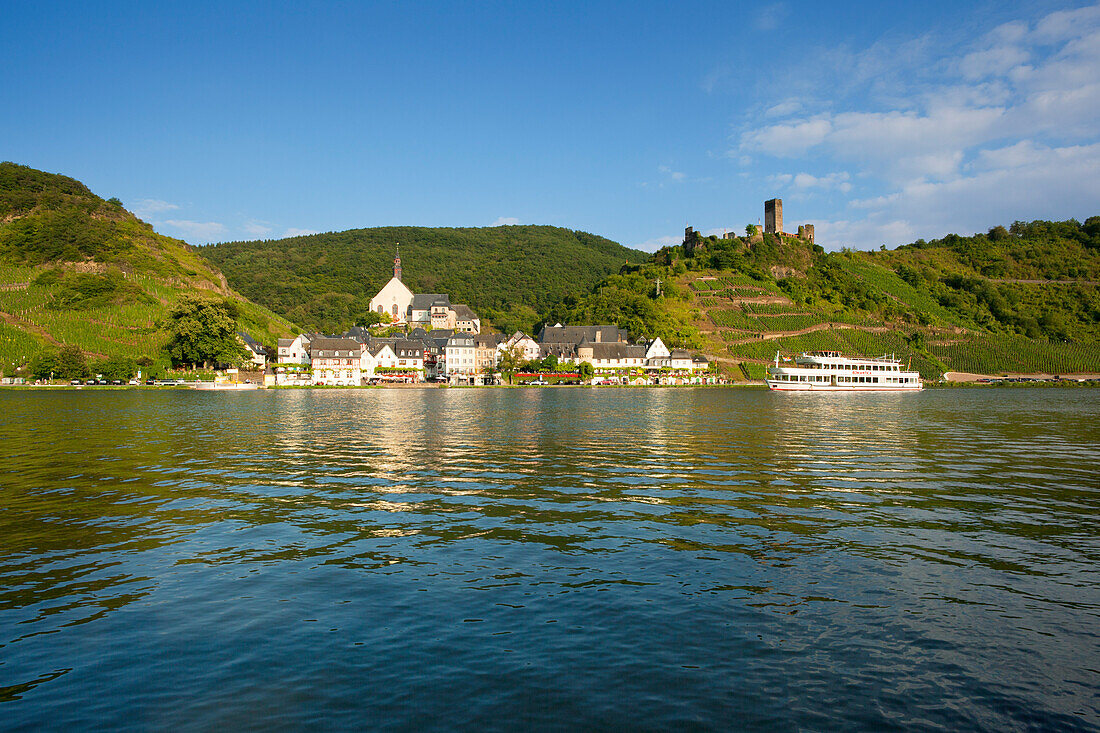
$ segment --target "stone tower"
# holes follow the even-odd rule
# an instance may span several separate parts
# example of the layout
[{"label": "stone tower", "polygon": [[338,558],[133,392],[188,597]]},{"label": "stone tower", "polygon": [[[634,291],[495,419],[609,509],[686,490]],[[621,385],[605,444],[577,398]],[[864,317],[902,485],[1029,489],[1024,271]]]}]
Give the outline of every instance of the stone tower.
[{"label": "stone tower", "polygon": [[401,281],[402,277],[402,270],[401,261],[399,253],[399,246],[397,246],[394,262],[393,277],[400,281]]},{"label": "stone tower", "polygon": [[783,227],[782,200],[777,198],[765,201],[764,208],[765,212],[764,221],[764,229],[765,233],[782,233]]}]

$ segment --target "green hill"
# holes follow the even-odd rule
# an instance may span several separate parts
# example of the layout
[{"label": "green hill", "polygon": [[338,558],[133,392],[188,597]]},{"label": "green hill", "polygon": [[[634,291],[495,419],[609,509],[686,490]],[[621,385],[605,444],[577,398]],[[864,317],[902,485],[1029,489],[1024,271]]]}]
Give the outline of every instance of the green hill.
[{"label": "green hill", "polygon": [[[666,342],[702,351],[743,376],[757,378],[777,351],[837,350],[866,356],[892,352],[910,360],[926,377],[934,378],[947,371],[987,373],[1016,372],[1100,372],[1100,216],[1084,222],[1020,222],[971,237],[952,235],[928,243],[922,240],[890,251],[829,253],[798,238],[756,234],[733,239],[697,238],[690,254],[681,246],[662,249],[643,265],[626,267],[598,283],[585,297],[565,299],[550,310],[550,319],[576,324],[613,322],[636,333],[662,337]],[[656,279],[662,279],[662,295],[657,295]]]},{"label": "green hill", "polygon": [[504,330],[529,329],[552,304],[569,295],[581,295],[605,275],[616,271],[625,263],[640,263],[648,255],[587,233],[549,226],[503,226],[487,228],[446,228],[392,227],[361,229],[280,240],[231,242],[203,247],[199,251],[225,273],[229,283],[247,297],[305,327],[333,333],[353,324],[367,312],[370,299],[391,278],[395,246],[400,243],[404,281],[414,292],[447,292],[453,302],[468,304],[478,312],[484,323]]},{"label": "green hill", "polygon": [[150,226],[126,211],[116,199],[104,200],[75,179],[4,161],[0,166],[0,371],[9,375],[41,354],[66,344],[78,346],[91,359],[119,358],[161,360],[168,336],[163,327],[168,308],[186,293],[201,293],[235,302],[239,326],[263,343],[273,344],[278,336],[290,333],[290,324],[231,291],[221,274],[187,244],[155,233]]}]

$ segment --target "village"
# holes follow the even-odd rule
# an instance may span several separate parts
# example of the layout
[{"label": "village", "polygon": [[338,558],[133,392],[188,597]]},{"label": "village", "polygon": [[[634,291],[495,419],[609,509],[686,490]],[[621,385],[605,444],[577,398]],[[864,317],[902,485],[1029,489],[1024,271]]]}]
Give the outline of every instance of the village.
[{"label": "village", "polygon": [[[512,334],[483,333],[479,317],[468,305],[451,303],[448,294],[415,294],[403,283],[400,254],[395,257],[392,277],[370,301],[370,310],[388,319],[386,336],[374,335],[369,328],[358,326],[338,335],[306,334],[278,341],[276,360],[271,364],[267,350],[245,334],[241,335],[255,366],[266,370],[265,383],[269,386],[361,386],[381,384],[439,383],[477,386],[508,383],[618,385],[658,385],[713,384],[719,381],[705,358],[680,349],[669,349],[660,338],[631,340],[628,332],[614,325],[582,326],[545,325],[535,337],[519,331]],[[394,328],[403,329],[399,335],[393,335]]]}]

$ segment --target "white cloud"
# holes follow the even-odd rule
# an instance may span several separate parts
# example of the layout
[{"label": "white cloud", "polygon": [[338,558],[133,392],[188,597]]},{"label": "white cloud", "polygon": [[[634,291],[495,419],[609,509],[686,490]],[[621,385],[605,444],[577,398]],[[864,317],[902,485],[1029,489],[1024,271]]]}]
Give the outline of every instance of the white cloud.
[{"label": "white cloud", "polygon": [[169,211],[180,209],[178,205],[170,203],[166,201],[155,199],[141,199],[131,204],[129,208],[134,214],[143,219]]},{"label": "white cloud", "polygon": [[918,237],[933,238],[952,232],[973,233],[1016,220],[1084,218],[1095,213],[1100,196],[1100,178],[1094,174],[1100,167],[1100,143],[1053,148],[1022,141],[1011,146],[982,152],[977,161],[963,174],[949,181],[936,182],[916,181],[893,193],[851,203],[854,209],[868,212],[866,219],[860,222],[823,222],[816,232],[816,239],[825,246],[875,247],[882,243],[892,246],[909,242]]},{"label": "white cloud", "polygon": [[987,49],[970,53],[961,60],[960,69],[964,77],[970,80],[981,79],[993,74],[1002,75],[1030,60],[1030,54],[1028,50],[1014,45],[1001,45]]},{"label": "white cloud", "polygon": [[785,2],[779,2],[760,7],[757,11],[754,20],[755,27],[759,30],[767,31],[777,29],[787,17],[789,11]]},{"label": "white cloud", "polygon": [[769,175],[766,180],[771,188],[783,188],[788,187],[797,193],[805,193],[813,190],[828,191],[837,190],[843,193],[851,191],[850,175],[846,172],[841,171],[818,176],[803,172],[795,174],[784,173]]},{"label": "white cloud", "polygon": [[318,231],[309,229],[291,227],[286,230],[283,236],[285,238],[313,235],[319,233]]},{"label": "white cloud", "polygon": [[1049,44],[1075,37],[1079,34],[1082,27],[1095,27],[1100,24],[1100,4],[1068,11],[1058,11],[1050,14],[1037,23],[1032,37],[1035,42]]},{"label": "white cloud", "polygon": [[1041,162],[1044,152],[1050,150],[1029,140],[1022,140],[1012,145],[1000,148],[980,151],[972,167],[977,170],[988,170],[1011,169]]},{"label": "white cloud", "polygon": [[220,235],[224,234],[227,230],[223,224],[216,222],[200,222],[185,220],[165,220],[164,224],[178,230],[183,232],[186,236],[204,242],[209,242]]},{"label": "white cloud", "polygon": [[817,167],[846,169],[851,174],[772,173],[765,181],[797,195],[815,191],[851,192],[853,178],[872,196],[848,202],[853,212],[865,216],[859,221],[846,216],[821,222],[816,238],[825,245],[871,247],[940,236],[951,231],[972,232],[1018,219],[1083,217],[1094,214],[1100,195],[1100,125],[1100,5],[1052,13],[1034,23],[1013,20],[961,46],[947,45],[931,34],[907,41],[887,38],[856,54],[840,46],[815,59],[832,70],[804,69],[812,93],[800,98],[801,108],[784,101],[758,114],[757,124],[742,131],[728,157],[751,156],[765,165],[768,158],[811,158]]},{"label": "white cloud", "polygon": [[829,250],[835,250],[845,247],[860,249],[875,249],[884,244],[891,248],[900,244],[912,242],[921,236],[909,221],[901,219],[892,219],[884,215],[858,220],[810,221],[815,227],[815,243]]},{"label": "white cloud", "polygon": [[686,178],[686,174],[682,172],[672,170],[669,166],[662,165],[658,167],[658,171],[661,173],[673,182],[683,182]]},{"label": "white cloud", "polygon": [[513,217],[502,217],[504,216],[498,218],[490,225],[494,227],[503,226],[512,226],[520,224],[520,219]]},{"label": "white cloud", "polygon": [[269,233],[274,229],[267,223],[253,220],[247,222],[242,228],[247,233],[253,236],[260,237]]},{"label": "white cloud", "polygon": [[742,136],[741,149],[756,152],[761,152],[781,157],[791,157],[802,154],[825,141],[832,129],[829,119],[819,118],[798,122],[777,124],[751,131]]},{"label": "white cloud", "polygon": [[839,190],[846,193],[852,188],[849,182],[850,175],[846,172],[837,172],[818,177],[805,173],[799,173],[794,176],[793,185],[799,189]]},{"label": "white cloud", "polygon": [[785,117],[803,110],[803,103],[797,99],[788,99],[769,108],[764,113],[766,117]]}]

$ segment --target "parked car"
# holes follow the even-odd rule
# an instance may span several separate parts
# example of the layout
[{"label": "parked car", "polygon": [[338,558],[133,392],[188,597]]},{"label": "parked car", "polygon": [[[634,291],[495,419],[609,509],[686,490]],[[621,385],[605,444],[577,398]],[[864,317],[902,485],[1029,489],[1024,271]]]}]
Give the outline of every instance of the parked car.
[{"label": "parked car", "polygon": [[77,386],[82,384],[81,380],[79,379],[72,379],[70,383],[72,385]]},{"label": "parked car", "polygon": [[137,386],[141,384],[141,382],[137,379],[130,379],[128,384],[131,386]]},{"label": "parked car", "polygon": [[148,379],[144,382],[146,386],[154,386],[156,383],[154,379]]},{"label": "parked car", "polygon": [[122,385],[124,384],[123,380],[119,379],[115,379],[110,382],[113,385]]}]

